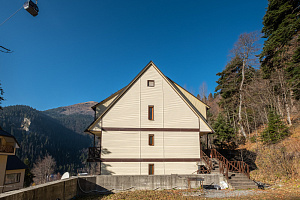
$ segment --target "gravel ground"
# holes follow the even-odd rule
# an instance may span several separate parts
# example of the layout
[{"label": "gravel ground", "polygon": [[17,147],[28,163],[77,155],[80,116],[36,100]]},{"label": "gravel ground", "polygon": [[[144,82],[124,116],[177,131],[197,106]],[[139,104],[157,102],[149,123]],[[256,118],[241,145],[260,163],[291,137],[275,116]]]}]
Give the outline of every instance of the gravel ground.
[{"label": "gravel ground", "polygon": [[209,198],[220,198],[237,197],[252,195],[254,195],[265,192],[263,191],[259,190],[218,190],[208,189],[204,189],[204,191],[202,192],[196,192],[186,193],[183,195],[188,196],[199,196]]}]

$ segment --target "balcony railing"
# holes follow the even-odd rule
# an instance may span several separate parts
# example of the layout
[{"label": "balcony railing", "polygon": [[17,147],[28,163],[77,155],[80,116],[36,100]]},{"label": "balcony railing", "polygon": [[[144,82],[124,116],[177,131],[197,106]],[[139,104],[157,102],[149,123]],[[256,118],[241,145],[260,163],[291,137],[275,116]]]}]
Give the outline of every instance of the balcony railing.
[{"label": "balcony railing", "polygon": [[5,145],[0,145],[0,153],[14,153],[14,147],[13,146]]},{"label": "balcony railing", "polygon": [[99,147],[89,147],[88,157],[87,161],[90,162],[100,162],[101,154],[101,148]]}]

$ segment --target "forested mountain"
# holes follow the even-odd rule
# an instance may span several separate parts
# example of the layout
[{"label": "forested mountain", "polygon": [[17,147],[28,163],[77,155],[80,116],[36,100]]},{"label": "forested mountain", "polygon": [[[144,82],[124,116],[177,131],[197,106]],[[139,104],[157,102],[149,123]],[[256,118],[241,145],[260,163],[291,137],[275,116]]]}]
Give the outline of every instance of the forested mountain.
[{"label": "forested mountain", "polygon": [[[83,131],[91,121],[91,120],[82,121],[80,125],[71,125],[74,121],[78,123],[83,118],[76,118],[77,114],[71,115],[66,115],[68,119],[64,119],[63,116],[59,115],[59,120],[50,117],[45,114],[46,112],[39,111],[28,106],[18,105],[5,107],[0,112],[0,125],[3,129],[16,137],[21,147],[17,151],[17,155],[22,161],[27,157],[31,165],[40,157],[44,157],[48,153],[56,160],[57,166],[57,170],[61,172],[69,171],[74,173],[76,169],[82,167],[87,155],[86,149],[93,144],[90,136],[77,134]],[[70,128],[63,125],[69,123],[69,127],[74,127]],[[73,115],[74,120],[71,119]]]},{"label": "forested mountain", "polygon": [[73,105],[62,107],[51,109],[42,112],[45,114],[57,120],[64,126],[80,134],[85,135],[86,135],[83,131],[86,129],[89,124],[93,121],[94,117],[94,112],[91,107],[97,103],[98,102],[91,101],[89,102],[81,103]]}]

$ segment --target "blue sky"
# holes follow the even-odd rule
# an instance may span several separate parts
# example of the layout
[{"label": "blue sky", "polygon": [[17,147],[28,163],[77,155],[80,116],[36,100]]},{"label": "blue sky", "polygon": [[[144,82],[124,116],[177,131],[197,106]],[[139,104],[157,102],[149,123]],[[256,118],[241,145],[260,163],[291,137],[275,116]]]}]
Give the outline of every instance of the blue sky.
[{"label": "blue sky", "polygon": [[[106,0],[78,1],[39,0],[38,4],[40,11],[39,16],[33,17],[23,9],[0,27],[0,44],[14,51],[10,54],[0,53],[0,80],[5,93],[3,106],[14,105],[28,105],[39,110],[44,110],[89,101],[100,101],[129,83],[151,59],[157,65],[164,74],[196,95],[199,91],[199,86],[205,81],[209,92],[214,92],[217,78],[216,73],[221,72],[227,63],[229,51],[241,33],[261,30],[268,0],[254,0],[250,1],[234,0],[225,1],[221,0],[210,1],[190,0],[181,1],[175,0],[154,0],[148,1],[134,0]],[[0,24],[23,5],[24,0],[1,1],[0,14]]]}]

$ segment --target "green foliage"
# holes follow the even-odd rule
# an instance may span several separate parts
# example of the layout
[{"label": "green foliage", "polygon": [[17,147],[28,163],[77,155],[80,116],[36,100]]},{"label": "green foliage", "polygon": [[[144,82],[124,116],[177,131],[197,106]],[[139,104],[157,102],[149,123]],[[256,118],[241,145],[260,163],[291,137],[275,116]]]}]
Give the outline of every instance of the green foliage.
[{"label": "green foliage", "polygon": [[0,111],[2,109],[1,104],[4,99],[3,96],[4,91],[3,90],[1,86],[1,82],[0,84]]},{"label": "green foliage", "polygon": [[236,147],[235,139],[234,128],[230,125],[232,124],[228,123],[226,118],[220,113],[219,114],[214,124],[213,123],[213,128],[215,132],[214,136],[215,134],[214,144],[220,148],[222,148],[235,149]]},{"label": "green foliage", "polygon": [[272,109],[270,109],[268,115],[268,125],[265,129],[261,135],[261,141],[262,139],[263,143],[268,144],[276,143],[285,137],[289,134],[289,131],[287,127],[283,122],[281,119],[280,115],[279,115]]},{"label": "green foliage", "polygon": [[257,136],[252,136],[250,139],[251,144],[252,143],[255,143],[257,140]]},{"label": "green foliage", "polygon": [[28,168],[26,169],[25,170],[24,185],[24,187],[29,187],[33,182],[34,175],[32,174],[29,168],[30,164],[30,162],[27,158],[25,159],[24,160],[24,164],[26,164]]},{"label": "green foliage", "polygon": [[264,78],[270,78],[272,73],[277,69],[283,68],[286,69],[287,75],[287,81],[290,85],[294,93],[294,97],[299,100],[300,99],[299,82],[300,76],[299,63],[300,51],[298,47],[297,49],[298,43],[297,38],[300,39],[299,35],[300,23],[300,19],[299,15],[300,11],[300,0],[269,0],[269,3],[267,11],[263,19],[263,27],[262,31],[264,34],[263,38],[267,38],[264,44],[263,50],[260,55],[261,63],[261,68],[263,72]]},{"label": "green foliage", "polygon": [[[242,69],[242,59],[237,56],[233,57],[229,63],[228,63],[223,71],[216,75],[221,77],[216,81],[218,85],[215,89],[216,93],[218,91],[222,98],[220,102],[221,107],[226,107],[232,109],[232,110],[236,108],[238,104],[238,100],[239,90],[242,78],[241,67]],[[254,68],[250,66],[247,66],[245,70],[245,80],[244,84],[248,84],[251,80],[256,72]]]}]

